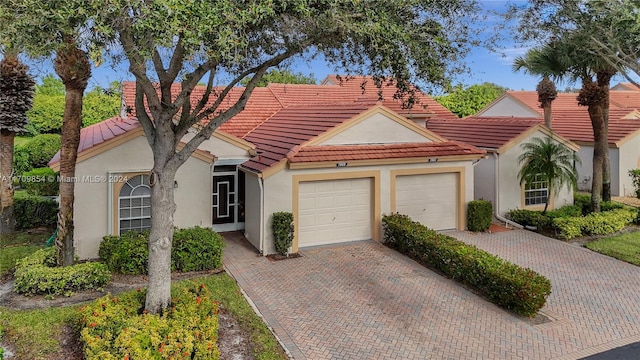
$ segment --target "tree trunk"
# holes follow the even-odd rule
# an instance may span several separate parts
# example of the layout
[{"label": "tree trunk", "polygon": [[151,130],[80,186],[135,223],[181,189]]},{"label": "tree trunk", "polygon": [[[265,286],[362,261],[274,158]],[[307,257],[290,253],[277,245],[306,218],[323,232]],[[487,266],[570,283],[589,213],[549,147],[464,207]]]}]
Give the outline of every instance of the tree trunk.
[{"label": "tree trunk", "polygon": [[588,109],[592,124],[594,136],[593,170],[591,195],[592,197],[592,210],[595,212],[600,212],[601,197],[603,186],[603,168],[604,157],[608,150],[607,140],[605,134],[605,128],[602,103],[599,103],[590,105]]},{"label": "tree trunk", "polygon": [[82,99],[84,89],[74,89],[66,87],[64,118],[62,128],[62,141],[60,153],[60,201],[58,219],[58,233],[56,241],[56,245],[58,250],[58,265],[63,266],[72,265],[74,261],[74,246],[73,242],[74,226],[73,220],[75,177],[75,168],[77,157],[77,153],[80,137],[80,131],[82,120]]},{"label": "tree trunk", "polygon": [[[174,181],[177,170],[164,166],[167,162],[156,158],[154,162],[154,168],[150,175],[152,216],[151,221],[151,230],[149,240],[148,285],[145,308],[148,313],[159,314],[171,304],[171,255],[174,221],[174,215],[176,208],[174,200]],[[166,143],[169,150],[173,151],[173,144]]]},{"label": "tree trunk", "polygon": [[15,133],[11,131],[3,130],[0,133],[0,234],[7,234],[14,231],[16,223],[14,215],[14,193],[12,177],[13,175],[13,166],[14,144]]},{"label": "tree trunk", "polygon": [[543,110],[545,125],[547,128],[552,129],[552,105],[551,101],[548,101],[543,104]]},{"label": "tree trunk", "polygon": [[606,151],[604,151],[602,164],[603,168],[602,173],[603,184],[602,191],[602,201],[611,201],[611,174],[609,153],[608,146],[608,131],[609,119],[610,97],[610,80],[612,76],[611,74],[605,72],[597,73],[597,82],[599,87],[603,90],[605,95],[603,103],[603,131],[602,140],[606,145]]}]

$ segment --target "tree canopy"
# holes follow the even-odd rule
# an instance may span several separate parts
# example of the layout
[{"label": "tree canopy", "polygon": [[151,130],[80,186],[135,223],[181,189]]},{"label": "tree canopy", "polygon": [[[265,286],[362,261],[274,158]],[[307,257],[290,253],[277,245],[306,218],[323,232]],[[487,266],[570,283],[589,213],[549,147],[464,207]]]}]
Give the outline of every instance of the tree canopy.
[{"label": "tree canopy", "polygon": [[464,88],[461,84],[457,85],[452,92],[445,95],[435,97],[435,100],[451,111],[459,117],[463,117],[475,114],[501,95],[507,89],[496,84],[487,82],[480,84],[475,84]]},{"label": "tree canopy", "polygon": [[[290,70],[285,69],[283,70],[275,69],[271,69],[266,72],[260,81],[258,82],[257,87],[265,87],[270,83],[293,84],[316,84],[317,81],[313,74],[307,75],[300,73],[295,73]],[[246,86],[249,82],[251,78],[247,77],[240,81],[240,85]]]}]

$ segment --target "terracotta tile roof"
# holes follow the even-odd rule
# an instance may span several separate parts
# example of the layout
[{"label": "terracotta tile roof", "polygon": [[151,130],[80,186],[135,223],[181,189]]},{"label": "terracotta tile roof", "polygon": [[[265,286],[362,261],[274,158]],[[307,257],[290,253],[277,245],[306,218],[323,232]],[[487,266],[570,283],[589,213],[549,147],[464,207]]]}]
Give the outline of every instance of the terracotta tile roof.
[{"label": "terracotta tile roof", "polygon": [[[78,154],[84,151],[114,138],[118,136],[140,127],[140,125],[136,118],[122,118],[117,116],[81,129],[80,136],[80,142],[78,148]],[[51,165],[59,162],[60,158],[60,154],[59,152],[50,160],[49,165]]]},{"label": "terracotta tile roof", "polygon": [[619,83],[611,88],[615,88],[617,90],[623,90],[636,91],[640,90],[639,87],[629,82],[623,82]]},{"label": "terracotta tile roof", "polygon": [[303,147],[296,152],[288,155],[289,162],[296,163],[334,161],[348,161],[382,159],[412,158],[443,157],[447,156],[476,155],[480,156],[486,153],[485,151],[456,141],[438,143],[405,143],[362,145],[320,146],[315,146]]},{"label": "terracotta tile roof", "polygon": [[[610,91],[610,108],[627,108],[631,109],[640,108],[640,91]],[[583,106],[578,105],[577,99],[578,93],[558,93],[557,97],[552,104],[552,111],[577,110],[577,111],[587,109]],[[543,110],[539,105],[537,92],[533,91],[507,91],[506,94],[518,100],[538,113],[542,114]]]},{"label": "terracotta tile roof", "polygon": [[[254,90],[246,105],[244,110],[221,126],[219,129],[241,138],[267,118],[275,113],[282,108],[273,94],[269,89],[263,87],[254,89]],[[123,82],[123,94],[124,102],[130,111],[131,116],[135,116],[135,82]],[[223,111],[234,105],[244,90],[242,87],[233,88],[221,105],[219,110]],[[192,104],[195,105],[205,91],[205,86],[197,86],[192,93]],[[177,83],[172,85],[172,92],[176,97],[181,89],[180,84]],[[211,95],[207,104],[213,104],[217,96]],[[222,91],[223,87],[218,87],[214,90]]]},{"label": "terracotta tile roof", "polygon": [[376,104],[372,101],[368,102],[364,101],[350,104],[336,105],[321,104],[317,105],[298,105],[285,108],[281,110],[245,136],[246,140],[256,145],[256,149],[259,154],[241,165],[252,171],[260,172],[284,160],[290,152],[297,150],[300,145],[371,108]]},{"label": "terracotta tile roof", "polygon": [[[587,110],[583,107],[581,112],[571,111],[553,111],[552,129],[559,134],[575,142],[588,143],[593,143],[593,132],[592,125]],[[640,130],[640,119],[635,111],[627,109],[610,109],[609,116],[609,121],[608,140],[609,144],[614,144],[635,132]],[[636,119],[625,118],[631,115]]]},{"label": "terracotta tile roof", "polygon": [[433,119],[427,120],[427,129],[428,129],[448,139],[466,143],[480,148],[493,149],[498,149],[510,141],[531,128],[541,123],[540,119],[536,118],[491,117],[466,117],[468,118],[453,120]]}]

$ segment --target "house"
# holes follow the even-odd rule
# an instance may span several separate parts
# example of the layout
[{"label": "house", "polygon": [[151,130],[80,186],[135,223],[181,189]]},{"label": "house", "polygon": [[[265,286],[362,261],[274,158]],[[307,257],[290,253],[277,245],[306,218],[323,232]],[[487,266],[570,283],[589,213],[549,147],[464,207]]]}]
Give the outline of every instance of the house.
[{"label": "house", "polygon": [[[608,141],[609,145],[609,155],[611,167],[611,191],[613,196],[624,196],[636,194],[631,179],[628,175],[628,171],[640,167],[640,112],[635,109],[640,108],[640,91],[620,90],[612,90],[611,95]],[[586,107],[577,105],[576,93],[559,93],[552,105],[552,129],[560,135],[580,145],[579,157],[583,164],[577,167],[579,178],[579,189],[585,191],[591,191],[593,148],[593,132],[588,112]],[[534,118],[543,119],[543,112],[538,102],[537,93],[533,91],[508,91],[477,113],[474,117],[489,118],[495,117]]]},{"label": "house", "polygon": [[[545,127],[538,118],[480,117],[468,117],[463,119],[453,120],[443,120],[437,119],[429,120],[427,124],[428,129],[445,138],[469,144],[487,151],[488,157],[474,164],[474,198],[492,201],[495,214],[499,217],[504,216],[509,210],[516,209],[542,210],[549,193],[548,183],[542,181],[531,184],[521,185],[517,175],[520,169],[519,157],[522,153],[522,145],[529,142],[534,138],[544,138],[549,137],[557,143],[562,144],[574,152],[579,151],[579,146]],[[549,210],[573,204],[573,191],[569,186],[565,186],[549,199]]]},{"label": "house", "polygon": [[[377,95],[364,93],[359,85],[272,85],[256,89],[244,111],[220,127],[191,157],[179,170],[175,181],[176,227],[211,226],[217,231],[243,230],[248,240],[263,254],[275,253],[270,220],[273,212],[286,211],[294,214],[295,231],[292,249],[295,253],[300,247],[370,239],[380,241],[382,214],[400,211],[435,229],[464,229],[466,225],[465,206],[473,197],[473,163],[486,155],[485,151],[458,142],[445,140],[418,123],[444,112],[427,95],[421,95],[421,102],[426,106],[412,113],[393,100],[379,100]],[[148,228],[150,216],[148,173],[152,166],[152,156],[141,127],[129,108],[130,116],[114,118],[82,129],[77,168],[75,212],[75,239],[78,256],[82,259],[97,258],[99,243],[104,235],[121,233],[127,230]],[[132,84],[124,83],[123,109],[131,104]],[[57,156],[49,165],[55,169],[60,165]],[[396,111],[414,115],[411,121]],[[232,96],[237,96],[242,89],[234,89]]]}]

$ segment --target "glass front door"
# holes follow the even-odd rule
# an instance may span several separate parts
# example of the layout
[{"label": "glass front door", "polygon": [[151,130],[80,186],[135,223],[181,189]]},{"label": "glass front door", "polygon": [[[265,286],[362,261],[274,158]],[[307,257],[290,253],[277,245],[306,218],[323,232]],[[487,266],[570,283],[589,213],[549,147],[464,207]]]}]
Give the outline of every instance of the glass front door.
[{"label": "glass front door", "polygon": [[219,231],[229,231],[244,229],[244,173],[238,170],[236,165],[221,165],[214,167],[212,187],[212,222],[214,230]]}]

